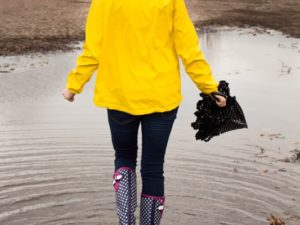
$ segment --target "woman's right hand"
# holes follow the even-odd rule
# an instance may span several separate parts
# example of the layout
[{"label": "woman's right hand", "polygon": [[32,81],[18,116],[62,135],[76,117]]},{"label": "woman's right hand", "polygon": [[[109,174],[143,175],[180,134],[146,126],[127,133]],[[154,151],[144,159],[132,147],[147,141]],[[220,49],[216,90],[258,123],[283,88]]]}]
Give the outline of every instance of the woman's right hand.
[{"label": "woman's right hand", "polygon": [[227,99],[225,97],[218,95],[214,97],[217,99],[215,100],[217,101],[215,101],[218,106],[221,107],[225,107],[227,102]]},{"label": "woman's right hand", "polygon": [[226,107],[227,103],[227,99],[226,95],[223,94],[218,91],[217,92],[213,92],[212,91],[211,96],[215,101],[215,102],[218,106],[219,107]]},{"label": "woman's right hand", "polygon": [[76,95],[69,90],[68,89],[64,89],[62,93],[62,94],[66,100],[70,101],[68,102],[73,102],[75,100],[74,96]]}]

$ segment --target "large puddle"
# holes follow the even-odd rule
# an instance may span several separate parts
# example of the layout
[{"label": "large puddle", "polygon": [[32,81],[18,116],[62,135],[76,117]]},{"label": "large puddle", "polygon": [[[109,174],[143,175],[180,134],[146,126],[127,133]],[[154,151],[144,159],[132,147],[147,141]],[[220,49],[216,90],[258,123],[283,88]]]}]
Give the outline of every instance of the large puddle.
[{"label": "large puddle", "polygon": [[[283,217],[288,225],[298,225],[300,221],[300,163],[293,157],[300,148],[300,108],[299,104],[300,82],[300,40],[286,37],[276,32],[262,33],[258,30],[246,29],[219,28],[207,30],[201,36],[201,45],[217,79],[226,79],[230,84],[231,90],[242,106],[249,124],[249,129],[231,132],[215,138],[210,143],[195,142],[194,133],[190,125],[194,118],[195,105],[199,97],[197,89],[183,71],[182,76],[184,101],[181,105],[168,148],[165,167],[167,204],[162,224],[253,225],[269,224],[267,219],[271,213]],[[94,79],[87,84],[84,92],[77,96],[74,105],[65,101],[60,94],[64,86],[67,73],[74,65],[76,57],[81,51],[76,51],[68,53],[0,58],[0,225],[62,225],[71,224],[78,225],[89,224],[105,225],[118,224],[114,209],[114,192],[112,187],[113,155],[105,110],[94,106],[92,100]]]}]

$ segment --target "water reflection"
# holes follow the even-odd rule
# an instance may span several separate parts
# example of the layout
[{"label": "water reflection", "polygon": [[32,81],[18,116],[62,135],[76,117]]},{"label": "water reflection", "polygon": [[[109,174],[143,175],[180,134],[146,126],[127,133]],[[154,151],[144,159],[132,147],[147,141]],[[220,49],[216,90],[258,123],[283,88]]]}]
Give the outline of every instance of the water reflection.
[{"label": "water reflection", "polygon": [[[196,142],[190,124],[194,119],[193,113],[198,96],[198,91],[185,73],[182,77],[184,100],[180,108],[169,145],[166,161],[166,179],[167,207],[164,213],[163,224],[207,224],[238,224],[249,225],[267,223],[266,218],[271,212],[283,215],[289,225],[299,224],[300,196],[300,180],[299,163],[287,163],[279,160],[293,156],[291,151],[300,147],[300,127],[298,98],[300,89],[300,52],[298,39],[287,38],[276,32],[269,34],[262,34],[250,29],[233,29],[223,28],[216,31],[207,30],[201,37],[201,46],[217,78],[229,81],[233,94],[237,96],[245,111],[251,129],[232,132],[216,138],[209,143]],[[94,78],[87,84],[85,92],[77,96],[74,104],[65,102],[60,95],[67,73],[74,65],[75,59],[79,51],[63,54],[26,57],[21,56],[4,58],[0,58],[0,65],[7,64],[14,69],[0,75],[0,225],[39,224],[51,225],[66,224],[117,224],[114,208],[114,194],[111,184],[113,165],[113,155],[105,110],[94,107],[92,100]]]}]

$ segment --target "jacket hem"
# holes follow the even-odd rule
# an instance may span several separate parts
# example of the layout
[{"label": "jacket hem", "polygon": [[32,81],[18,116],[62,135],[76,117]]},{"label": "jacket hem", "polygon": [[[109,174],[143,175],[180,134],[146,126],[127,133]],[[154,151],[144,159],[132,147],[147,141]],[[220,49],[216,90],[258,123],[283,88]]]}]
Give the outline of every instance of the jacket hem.
[{"label": "jacket hem", "polygon": [[120,111],[128,113],[132,115],[143,115],[152,113],[157,112],[164,112],[172,110],[179,106],[182,101],[182,96],[178,101],[172,104],[165,106],[162,107],[160,106],[144,108],[135,108],[137,109],[128,108],[118,104],[112,103],[96,100],[94,99],[93,101],[95,105],[95,106],[103,108],[111,109]]}]

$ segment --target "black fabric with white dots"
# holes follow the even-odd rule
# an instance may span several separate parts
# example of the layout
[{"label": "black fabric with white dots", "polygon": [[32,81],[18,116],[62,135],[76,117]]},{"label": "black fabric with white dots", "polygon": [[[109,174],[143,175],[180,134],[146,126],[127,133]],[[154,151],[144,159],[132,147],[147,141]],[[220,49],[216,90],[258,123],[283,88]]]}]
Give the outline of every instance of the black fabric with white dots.
[{"label": "black fabric with white dots", "polygon": [[137,196],[136,179],[136,175],[135,171],[131,169],[126,167],[122,167],[117,170],[114,174],[113,179],[114,177],[114,186],[116,193],[116,204],[117,214],[119,218],[119,225],[135,225],[136,223],[136,219],[134,213],[136,209],[137,205]]},{"label": "black fabric with white dots", "polygon": [[159,225],[162,217],[164,206],[164,202],[165,198],[164,197],[160,197],[144,195],[142,193],[141,200],[140,220],[140,225]]}]

